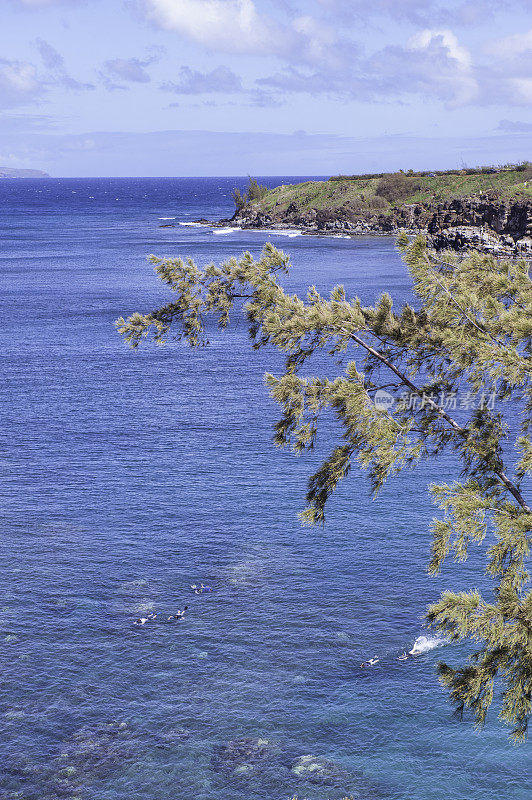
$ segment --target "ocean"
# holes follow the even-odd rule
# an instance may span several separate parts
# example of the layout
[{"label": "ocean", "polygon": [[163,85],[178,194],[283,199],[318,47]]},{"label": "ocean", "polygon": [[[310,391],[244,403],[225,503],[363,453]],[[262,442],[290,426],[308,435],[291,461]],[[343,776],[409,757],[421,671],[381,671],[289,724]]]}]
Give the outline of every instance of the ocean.
[{"label": "ocean", "polygon": [[[335,425],[326,423],[316,452],[299,458],[272,445],[272,428],[279,412],[264,388],[263,373],[281,371],[281,358],[273,351],[252,352],[243,318],[224,332],[213,330],[208,347],[193,351],[181,342],[128,350],[112,326],[117,316],[154,309],[169,296],[145,259],[148,254],[193,256],[201,265],[250,250],[256,256],[267,239],[290,254],[293,266],[285,286],[301,293],[314,283],[323,294],[338,282],[369,304],[385,289],[400,303],[411,299],[410,279],[390,237],[325,238],[192,226],[180,223],[231,216],[233,186],[246,187],[245,179],[50,179],[0,182],[0,276],[2,293],[1,400],[0,799],[5,800],[286,800],[338,800],[346,796],[370,800],[530,800],[530,745],[512,746],[494,708],[484,730],[476,733],[469,719],[457,720],[436,676],[437,661],[459,664],[468,647],[443,643],[403,663],[396,658],[423,634],[423,610],[445,587],[483,588],[482,558],[474,555],[466,565],[448,565],[437,579],[427,576],[432,508],[426,491],[430,481],[457,478],[456,464],[446,458],[397,477],[372,501],[365,475],[355,469],[333,497],[324,528],[304,528],[298,523],[308,477],[336,439]],[[189,611],[179,624],[158,624],[185,604]],[[135,619],[157,610],[157,621],[134,627]],[[213,590],[196,596],[189,587],[202,582]],[[377,655],[377,666],[361,670],[361,661]],[[271,186],[291,179],[265,179]]]}]

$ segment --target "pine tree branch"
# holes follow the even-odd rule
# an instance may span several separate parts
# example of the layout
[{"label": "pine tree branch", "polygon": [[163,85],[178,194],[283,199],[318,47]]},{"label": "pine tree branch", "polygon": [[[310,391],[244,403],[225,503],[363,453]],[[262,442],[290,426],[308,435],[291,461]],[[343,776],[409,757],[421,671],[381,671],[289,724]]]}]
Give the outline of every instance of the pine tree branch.
[{"label": "pine tree branch", "polygon": [[[355,342],[376,358],[395,374],[399,377],[401,381],[417,395],[424,398],[426,403],[432,407],[460,436],[467,440],[469,436],[469,430],[461,426],[436,402],[429,397],[418,387],[387,358],[360,337],[351,332],[350,335]],[[528,513],[532,513],[532,509],[526,502],[518,488],[508,477],[502,470],[494,470],[494,473],[523,509]]]}]

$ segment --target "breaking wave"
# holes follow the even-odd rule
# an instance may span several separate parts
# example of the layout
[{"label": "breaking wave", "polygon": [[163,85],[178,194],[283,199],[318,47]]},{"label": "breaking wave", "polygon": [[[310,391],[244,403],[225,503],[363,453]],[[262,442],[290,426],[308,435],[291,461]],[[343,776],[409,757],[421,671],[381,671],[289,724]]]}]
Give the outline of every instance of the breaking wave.
[{"label": "breaking wave", "polygon": [[408,652],[412,655],[416,655],[428,652],[449,642],[444,637],[434,637],[422,635],[415,640],[412,649]]},{"label": "breaking wave", "polygon": [[241,228],[237,227],[226,227],[228,228],[224,228],[214,229],[213,228],[212,233],[218,235],[228,234],[237,231],[241,230]]}]

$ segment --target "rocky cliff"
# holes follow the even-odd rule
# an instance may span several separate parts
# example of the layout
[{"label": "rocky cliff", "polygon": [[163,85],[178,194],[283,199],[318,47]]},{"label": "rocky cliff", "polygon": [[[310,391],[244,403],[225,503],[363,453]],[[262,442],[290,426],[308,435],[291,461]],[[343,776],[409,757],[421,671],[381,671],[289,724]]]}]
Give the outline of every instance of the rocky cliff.
[{"label": "rocky cliff", "polygon": [[426,233],[436,249],[476,249],[500,255],[532,255],[532,199],[503,200],[494,195],[486,194],[434,203],[426,202],[400,205],[384,212],[370,207],[354,209],[347,207],[331,209],[301,209],[294,202],[283,210],[263,211],[259,205],[245,207],[234,215],[232,222],[246,228],[296,228],[308,234],[392,234],[402,229]]}]

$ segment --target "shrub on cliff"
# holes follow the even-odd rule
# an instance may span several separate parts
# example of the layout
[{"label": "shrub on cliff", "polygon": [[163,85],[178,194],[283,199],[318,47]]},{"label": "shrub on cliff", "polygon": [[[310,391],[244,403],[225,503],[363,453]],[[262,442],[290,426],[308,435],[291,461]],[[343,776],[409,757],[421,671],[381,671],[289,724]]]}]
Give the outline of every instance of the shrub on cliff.
[{"label": "shrub on cliff", "polygon": [[242,194],[238,188],[234,189],[232,194],[236,209],[238,211],[242,210],[248,204],[262,200],[268,192],[268,187],[264,185],[260,185],[255,178],[250,178],[249,181],[247,192]]},{"label": "shrub on cliff", "polygon": [[248,187],[247,196],[249,202],[255,202],[263,199],[268,191],[268,187],[264,185],[260,185],[255,178],[250,178]]},{"label": "shrub on cliff", "polygon": [[385,176],[380,180],[376,190],[376,195],[382,197],[391,203],[403,200],[414,192],[418,188],[418,184],[408,178],[402,173],[393,173]]},{"label": "shrub on cliff", "polygon": [[368,197],[367,204],[370,209],[378,211],[379,210],[383,210],[387,207],[388,203],[387,203],[385,198],[381,196],[376,195]]},{"label": "shrub on cliff", "polygon": [[241,211],[245,207],[247,200],[246,196],[242,194],[238,188],[234,188],[232,194],[233,199],[237,211]]}]

